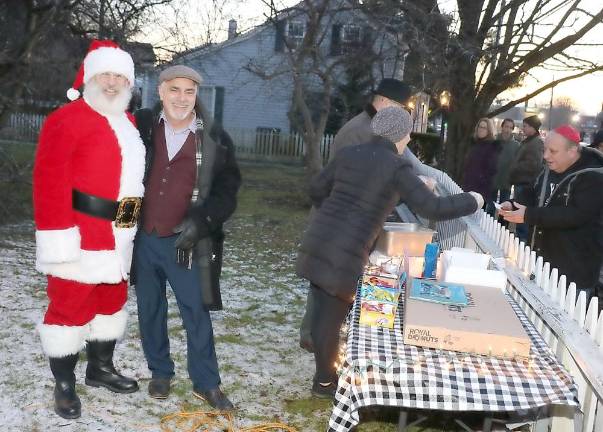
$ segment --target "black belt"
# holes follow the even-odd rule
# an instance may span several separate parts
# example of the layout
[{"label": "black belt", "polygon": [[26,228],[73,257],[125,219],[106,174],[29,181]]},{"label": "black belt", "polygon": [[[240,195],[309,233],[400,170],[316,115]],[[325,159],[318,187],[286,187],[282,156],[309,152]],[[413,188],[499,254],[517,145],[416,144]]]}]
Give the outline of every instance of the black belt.
[{"label": "black belt", "polygon": [[116,227],[121,228],[130,228],[136,225],[140,211],[142,202],[142,198],[138,197],[128,197],[124,198],[120,201],[114,201],[81,192],[73,188],[72,193],[72,205],[75,210],[93,216],[115,222]]}]

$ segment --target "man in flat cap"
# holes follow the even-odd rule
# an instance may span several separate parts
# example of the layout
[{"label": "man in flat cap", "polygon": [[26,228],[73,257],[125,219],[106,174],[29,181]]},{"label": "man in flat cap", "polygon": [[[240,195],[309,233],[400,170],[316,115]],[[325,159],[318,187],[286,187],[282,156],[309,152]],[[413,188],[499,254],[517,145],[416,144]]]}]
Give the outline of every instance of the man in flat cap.
[{"label": "man in flat cap", "polygon": [[168,397],[174,372],[174,364],[170,356],[167,322],[168,308],[166,296],[166,282],[168,280],[175,295],[187,337],[188,374],[193,384],[193,395],[208,402],[213,407],[220,410],[233,410],[233,405],[220,389],[220,378],[209,311],[222,309],[219,287],[223,238],[222,224],[235,212],[236,196],[241,180],[231,138],[220,126],[213,122],[198,98],[198,88],[202,81],[201,76],[194,70],[184,65],[174,65],[160,72],[158,91],[162,105],[153,110],[140,110],[137,114],[139,128],[147,150],[145,173],[145,191],[141,225],[135,244],[132,277],[136,290],[139,322],[143,348],[152,376],[148,389],[151,398],[164,399]]}]

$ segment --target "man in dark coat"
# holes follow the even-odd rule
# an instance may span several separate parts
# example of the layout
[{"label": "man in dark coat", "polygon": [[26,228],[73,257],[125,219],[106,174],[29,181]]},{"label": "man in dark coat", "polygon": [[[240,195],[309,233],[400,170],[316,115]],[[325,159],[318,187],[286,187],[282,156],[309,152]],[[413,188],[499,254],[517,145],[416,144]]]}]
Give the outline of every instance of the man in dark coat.
[{"label": "man in dark coat", "polygon": [[466,193],[445,197],[436,197],[414,173],[410,163],[399,156],[404,150],[408,142],[411,127],[410,116],[403,108],[389,107],[378,112],[370,123],[375,136],[366,144],[342,149],[312,182],[310,193],[316,212],[308,228],[303,236],[297,260],[297,274],[310,281],[315,303],[312,326],[316,372],[311,393],[318,397],[332,397],[336,386],[336,375],[334,364],[338,352],[339,330],[355,294],[357,282],[368,259],[369,253],[387,217],[400,199],[404,200],[411,209],[431,219],[448,219],[467,215],[476,211],[483,203],[483,199],[478,193]]},{"label": "man in dark coat", "polygon": [[[543,165],[543,153],[544,145],[539,130],[541,126],[541,120],[535,115],[524,118],[523,123],[523,130],[525,138],[521,143],[516,153],[515,158],[509,171],[509,181],[513,186],[515,196],[521,195],[526,188],[530,188],[541,170]],[[526,224],[517,224],[516,229],[516,235],[523,241],[527,242],[528,232],[528,228]]]},{"label": "man in dark coat", "polygon": [[532,226],[532,248],[562,274],[566,275],[569,282],[575,282],[579,290],[585,291],[588,297],[592,296],[599,277],[599,271],[603,257],[602,226],[603,198],[603,155],[596,150],[581,147],[579,133],[571,126],[565,125],[557,128],[546,137],[544,156],[547,165],[538,177],[534,185],[517,198],[516,202],[505,202],[503,216],[507,221],[519,223],[525,222]]},{"label": "man in dark coat", "polygon": [[218,285],[222,256],[223,224],[235,210],[237,193],[241,179],[230,138],[218,125],[214,124],[197,98],[198,87],[202,81],[197,71],[179,64],[166,69],[159,76],[159,92],[163,110],[156,116],[147,110],[138,113],[139,125],[147,150],[147,161],[145,173],[145,193],[142,212],[142,225],[135,243],[134,269],[139,321],[143,348],[152,377],[148,390],[151,397],[161,399],[168,398],[171,379],[174,375],[174,364],[170,357],[167,320],[166,280],[175,294],[187,336],[188,373],[193,383],[193,395],[221,410],[230,410],[234,407],[220,389],[220,380],[209,311],[222,308]]},{"label": "man in dark coat", "polygon": [[[370,125],[372,119],[377,112],[384,108],[392,106],[405,106],[412,95],[411,87],[407,84],[396,79],[390,78],[386,78],[381,80],[377,88],[373,92],[371,102],[364,107],[363,111],[345,123],[337,133],[334,139],[330,154],[331,161],[342,148],[349,146],[364,144],[370,141],[372,137]],[[405,155],[411,152],[409,150],[405,150]]]}]

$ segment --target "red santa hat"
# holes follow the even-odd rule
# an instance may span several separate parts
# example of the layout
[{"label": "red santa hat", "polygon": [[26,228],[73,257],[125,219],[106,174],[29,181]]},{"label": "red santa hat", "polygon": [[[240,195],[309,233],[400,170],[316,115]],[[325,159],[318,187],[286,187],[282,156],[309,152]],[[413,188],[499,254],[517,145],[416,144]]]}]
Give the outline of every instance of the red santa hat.
[{"label": "red santa hat", "polygon": [[581,142],[580,134],[575,128],[571,126],[566,124],[558,127],[554,129],[554,132],[577,144]]},{"label": "red santa hat", "polygon": [[125,76],[128,80],[131,86],[134,84],[134,64],[130,55],[119,47],[115,42],[108,40],[93,40],[90,45],[89,49],[78,71],[72,86],[67,92],[67,97],[73,101],[80,97],[80,93],[77,89],[88,82],[94,75],[101,73],[108,72],[117,73]]}]

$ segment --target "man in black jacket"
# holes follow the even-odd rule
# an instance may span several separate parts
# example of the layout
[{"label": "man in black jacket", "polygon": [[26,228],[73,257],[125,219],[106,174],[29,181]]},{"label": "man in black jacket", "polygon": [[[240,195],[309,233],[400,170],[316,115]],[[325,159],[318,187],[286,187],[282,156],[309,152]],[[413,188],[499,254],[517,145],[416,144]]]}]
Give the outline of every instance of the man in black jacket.
[{"label": "man in black jacket", "polygon": [[525,222],[532,227],[531,242],[532,248],[562,274],[566,275],[569,282],[575,282],[578,289],[586,292],[588,298],[593,295],[599,276],[599,271],[603,257],[602,226],[603,194],[603,155],[595,150],[579,147],[580,137],[578,132],[568,124],[557,128],[548,135],[545,143],[544,158],[547,165],[537,178],[534,185],[517,198],[516,202],[504,202],[502,216],[509,222],[521,223]]},{"label": "man in black jacket", "polygon": [[218,125],[214,124],[197,98],[197,91],[202,79],[197,72],[185,66],[177,65],[165,69],[159,76],[159,93],[163,109],[155,115],[148,110],[137,112],[138,124],[148,152],[145,170],[145,193],[143,203],[141,228],[136,239],[133,265],[142,345],[152,377],[148,390],[151,397],[161,399],[168,398],[171,379],[174,375],[174,364],[170,357],[167,318],[166,280],[174,291],[187,337],[188,372],[193,384],[193,395],[221,410],[232,410],[233,405],[219,388],[220,380],[209,310],[222,309],[218,283],[221,268],[223,232],[222,225],[234,212],[236,205],[236,196],[241,180],[231,139]]}]

